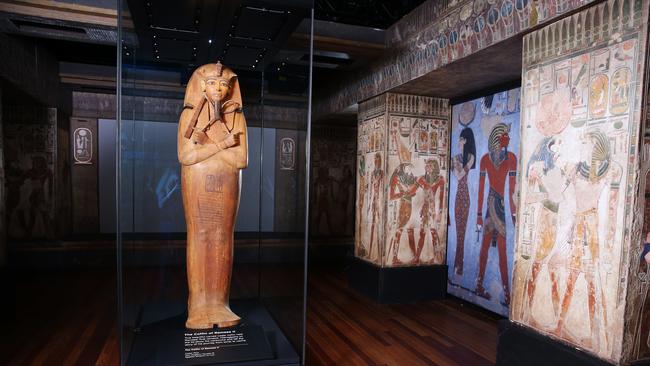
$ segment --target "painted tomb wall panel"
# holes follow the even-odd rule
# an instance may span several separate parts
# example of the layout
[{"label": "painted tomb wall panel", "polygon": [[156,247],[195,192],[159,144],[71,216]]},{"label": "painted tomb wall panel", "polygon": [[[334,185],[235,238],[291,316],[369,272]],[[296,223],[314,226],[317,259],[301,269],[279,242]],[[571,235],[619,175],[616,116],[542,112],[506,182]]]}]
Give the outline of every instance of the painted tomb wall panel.
[{"label": "painted tomb wall panel", "polygon": [[632,221],[638,170],[636,160],[640,113],[641,82],[644,68],[647,2],[607,1],[529,35],[524,39],[521,138],[519,177],[520,198],[513,278],[513,302],[510,314],[512,320],[579,347],[609,361],[618,362],[625,358],[628,350],[623,344],[626,314],[631,314],[626,299],[631,244],[637,246],[639,237],[628,229]]},{"label": "painted tomb wall panel", "polygon": [[627,292],[626,330],[624,335],[623,356],[626,361],[650,361],[650,298],[649,294],[650,282],[650,234],[650,131],[649,127],[650,119],[650,91],[649,68],[646,67],[645,91],[644,98],[645,113],[643,128],[643,144],[639,156],[640,173],[636,184],[637,200],[634,207],[634,220],[632,224],[632,238],[639,238],[636,242],[632,241],[630,248],[630,254],[629,279]]},{"label": "painted tomb wall panel", "polygon": [[354,224],[353,220],[355,207],[354,175],[356,160],[355,150],[356,146],[356,128],[345,127],[316,126],[312,127],[311,184],[310,233],[315,236],[342,236],[351,237],[354,233]]},{"label": "painted tomb wall panel", "polygon": [[54,238],[56,234],[56,166],[57,112],[55,108],[29,108],[21,106],[5,107],[3,111],[4,135],[3,140],[5,157],[7,226],[7,236],[11,239],[33,239]]},{"label": "painted tomb wall panel", "polygon": [[513,255],[515,242],[516,186],[517,161],[520,141],[519,136],[519,119],[520,89],[516,88],[469,101],[453,106],[451,130],[449,198],[449,226],[447,250],[448,278],[448,292],[507,317],[509,307]]},{"label": "painted tomb wall panel", "polygon": [[[370,72],[362,73],[317,105],[316,114],[324,114],[341,110],[358,101],[394,88],[484,49],[520,34],[527,32],[531,29],[558,19],[573,11],[595,2],[594,0],[463,0],[446,1],[428,0],[386,30],[386,46],[393,51],[387,56],[375,63]],[[630,13],[630,3],[642,0],[618,0],[619,9],[613,15]],[[566,29],[567,36],[573,35],[577,31]]]},{"label": "painted tomb wall panel", "polygon": [[448,117],[448,100],[390,93],[388,97],[388,126],[386,186],[386,239],[384,249],[384,266],[410,266],[440,264],[445,264],[447,217],[448,143],[449,138]]},{"label": "painted tomb wall panel", "polygon": [[[645,136],[643,145],[641,167],[641,173],[639,177],[639,204],[636,208],[637,214],[632,230],[640,230],[641,238],[638,246],[632,245],[631,251],[630,280],[628,287],[628,309],[639,309],[635,311],[631,311],[629,315],[627,329],[624,340],[624,349],[630,349],[626,354],[628,360],[650,360],[650,298],[648,290],[650,286],[650,239],[650,185],[650,138]],[[637,219],[643,216],[643,220]]]},{"label": "painted tomb wall panel", "polygon": [[389,114],[388,169],[387,240],[384,254],[386,266],[440,264],[444,264],[446,228],[446,180],[448,175],[446,151],[441,151],[442,141],[447,139],[447,120],[435,118],[424,118],[394,114]]},{"label": "painted tomb wall panel", "polygon": [[386,115],[384,111],[385,105],[383,101],[386,96],[380,96],[370,101],[360,104],[359,122],[357,135],[356,198],[355,233],[355,256],[359,258],[381,266],[385,234],[384,226],[385,206],[385,187]]}]

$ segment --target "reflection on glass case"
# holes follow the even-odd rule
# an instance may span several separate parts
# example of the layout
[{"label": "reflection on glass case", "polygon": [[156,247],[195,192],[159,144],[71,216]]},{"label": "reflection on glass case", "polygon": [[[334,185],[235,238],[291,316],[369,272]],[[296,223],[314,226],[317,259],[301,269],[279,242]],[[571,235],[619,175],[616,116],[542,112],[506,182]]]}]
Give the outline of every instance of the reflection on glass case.
[{"label": "reflection on glass case", "polygon": [[121,7],[120,29],[122,42],[117,120],[102,120],[98,146],[104,161],[99,163],[100,191],[101,231],[110,234],[117,226],[122,365],[185,365],[226,364],[267,365],[303,363],[305,282],[306,149],[309,125],[312,1],[275,1],[151,2],[123,1]]}]

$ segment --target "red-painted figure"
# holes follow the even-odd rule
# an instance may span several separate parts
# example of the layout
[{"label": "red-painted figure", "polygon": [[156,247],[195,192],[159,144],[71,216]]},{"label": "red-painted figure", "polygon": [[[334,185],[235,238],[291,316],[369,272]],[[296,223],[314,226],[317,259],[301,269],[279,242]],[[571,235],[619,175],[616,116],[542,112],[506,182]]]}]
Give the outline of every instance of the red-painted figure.
[{"label": "red-painted figure", "polygon": [[[415,178],[411,171],[412,164],[408,163],[401,163],[395,170],[390,179],[390,187],[389,196],[390,200],[399,200],[398,216],[397,221],[398,226],[392,244],[392,264],[397,265],[403,264],[398,258],[401,236],[404,229],[411,217],[412,211],[412,199],[416,194],[418,186]],[[414,257],[417,252],[415,247],[414,228],[407,228],[409,247]]]},{"label": "red-painted figure", "polygon": [[[510,126],[499,122],[492,130],[488,139],[488,153],[481,158],[480,163],[479,198],[477,217],[477,231],[483,229],[483,237],[479,260],[479,272],[477,280],[476,294],[487,299],[491,298],[490,294],[484,289],[483,284],[490,244],[498,247],[499,268],[505,300],[503,305],[508,306],[510,302],[509,280],[507,264],[506,243],[506,223],[504,201],[504,195],[506,176],[509,180],[509,191],[510,213],[514,224],[516,211],[514,199],[517,163],[516,155],[508,151]],[[489,180],[489,191],[484,227],[482,212],[485,182],[486,174]]]},{"label": "red-painted figure", "polygon": [[445,180],[440,174],[439,161],[432,159],[425,160],[425,175],[418,178],[417,185],[422,188],[425,194],[424,201],[420,211],[421,226],[418,243],[413,262],[417,264],[420,262],[420,257],[425,241],[427,228],[430,231],[432,243],[433,254],[433,262],[441,265],[444,260],[442,253],[439,249],[439,240],[436,228],[439,224],[441,219],[439,212],[435,213],[435,201],[437,195],[438,197],[438,207],[442,209],[443,205]]}]

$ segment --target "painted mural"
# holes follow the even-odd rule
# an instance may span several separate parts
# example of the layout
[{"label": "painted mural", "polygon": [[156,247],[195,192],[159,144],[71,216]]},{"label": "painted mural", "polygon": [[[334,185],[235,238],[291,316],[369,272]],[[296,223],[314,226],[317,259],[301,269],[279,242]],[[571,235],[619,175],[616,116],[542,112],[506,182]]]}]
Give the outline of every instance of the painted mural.
[{"label": "painted mural", "polygon": [[385,115],[381,114],[361,121],[358,127],[357,156],[357,174],[355,256],[369,261],[378,265],[382,264],[382,251],[384,239],[384,208],[385,144]]},{"label": "painted mural", "polygon": [[514,246],[516,205],[516,179],[519,138],[520,94],[518,88],[455,105],[452,110],[450,195],[449,204],[449,235],[447,247],[448,281],[448,292],[495,312],[507,316],[510,302],[511,275]]},{"label": "painted mural", "polygon": [[[510,313],[511,319],[581,348],[610,361],[619,362],[629,356],[630,347],[623,341],[628,321],[625,317],[640,310],[628,307],[630,263],[641,263],[638,255],[630,262],[630,248],[639,238],[628,229],[631,224],[638,170],[637,160],[641,82],[639,70],[643,70],[647,9],[643,2],[607,1],[532,34],[524,38],[524,53],[519,190],[520,197],[513,278],[513,302]],[[639,13],[633,17],[609,16],[633,11]]]},{"label": "painted mural", "polygon": [[360,104],[358,131],[355,256],[384,267],[444,264],[446,253],[447,216],[448,139],[448,124],[449,112],[448,101],[444,99],[401,94],[387,93]]},{"label": "painted mural", "polygon": [[[517,35],[526,34],[530,29],[558,19],[579,8],[594,2],[593,0],[428,0],[405,16],[386,31],[386,45],[389,52],[372,66],[369,72],[360,73],[316,105],[318,113],[326,114],[340,111],[353,104],[392,89],[440,68],[450,63]],[[628,4],[638,0],[619,0],[616,14],[623,14],[628,18],[633,7]]]},{"label": "painted mural", "polygon": [[19,107],[10,107],[5,110],[4,129],[4,145],[6,181],[6,188],[7,236],[12,239],[52,238],[56,234],[55,213],[56,133],[56,109],[41,109],[29,110]]},{"label": "painted mural", "polygon": [[387,216],[387,245],[384,253],[386,266],[444,264],[446,229],[446,179],[448,174],[447,161],[448,129],[446,120],[431,118],[422,118],[392,114],[389,121],[388,164],[389,178]]},{"label": "painted mural", "polygon": [[310,207],[310,235],[323,236],[344,236],[351,237],[354,233],[354,199],[355,193],[354,176],[356,157],[355,153],[356,143],[355,137],[357,129],[346,127],[336,127],[314,126],[312,130],[311,178],[312,184],[312,195]]},{"label": "painted mural", "polygon": [[[640,297],[640,311],[635,315],[637,319],[633,326],[632,332],[634,341],[632,353],[633,353],[632,359],[639,360],[650,360],[650,298],[649,294],[650,280],[650,170],[645,174],[644,201],[644,218],[642,231],[644,238],[639,248],[641,253],[638,256],[638,268],[635,272],[640,285],[638,289]],[[645,149],[646,163],[650,150],[650,139],[646,138],[644,145]]]}]

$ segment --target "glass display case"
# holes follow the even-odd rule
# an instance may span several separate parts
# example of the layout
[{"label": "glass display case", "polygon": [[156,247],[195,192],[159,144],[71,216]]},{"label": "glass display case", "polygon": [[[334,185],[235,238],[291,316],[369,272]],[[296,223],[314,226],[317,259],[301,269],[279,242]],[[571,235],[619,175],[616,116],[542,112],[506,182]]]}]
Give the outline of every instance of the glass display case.
[{"label": "glass display case", "polygon": [[109,160],[100,164],[100,209],[109,213],[101,224],[103,232],[117,231],[121,362],[125,365],[187,365],[235,363],[250,365],[303,364],[305,319],[306,221],[311,82],[312,1],[230,1],[144,2],[124,0],[120,5],[120,54],[118,58],[118,120],[101,122],[99,148]]}]

